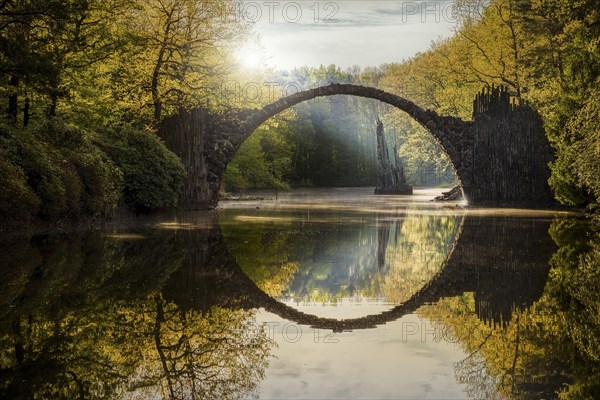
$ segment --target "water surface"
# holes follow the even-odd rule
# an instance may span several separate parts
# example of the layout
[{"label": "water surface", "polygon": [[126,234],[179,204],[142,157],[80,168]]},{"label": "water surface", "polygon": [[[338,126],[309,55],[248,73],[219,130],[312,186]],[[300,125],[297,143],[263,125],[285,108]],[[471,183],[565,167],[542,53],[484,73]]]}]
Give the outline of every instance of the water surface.
[{"label": "water surface", "polygon": [[589,225],[572,215],[556,211],[510,209],[470,209],[463,203],[433,203],[428,201],[441,190],[417,190],[415,196],[373,196],[370,189],[331,189],[259,194],[264,200],[223,202],[218,211],[146,217],[127,227],[65,233],[56,232],[2,241],[0,393],[2,398],[144,398],[385,399],[550,398],[595,393],[598,374],[598,271],[585,266],[597,263],[597,240]]}]

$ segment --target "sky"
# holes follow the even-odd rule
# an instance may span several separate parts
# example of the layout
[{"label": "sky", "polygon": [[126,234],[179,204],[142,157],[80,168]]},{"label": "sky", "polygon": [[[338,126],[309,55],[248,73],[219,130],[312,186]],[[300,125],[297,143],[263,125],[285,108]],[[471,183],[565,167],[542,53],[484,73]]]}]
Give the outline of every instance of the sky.
[{"label": "sky", "polygon": [[[379,65],[384,63],[399,62],[427,49],[433,40],[452,35],[456,22],[452,14],[452,1],[435,1],[363,0],[297,0],[293,1],[281,0],[245,0],[238,4],[238,16],[253,24],[255,32],[261,36],[262,53],[267,65],[279,69],[290,69],[301,66],[314,66],[335,64],[344,68],[356,65],[362,67]],[[250,65],[256,62],[256,52],[247,52],[241,55],[242,63]]]},{"label": "sky", "polygon": [[[337,333],[295,324],[262,310],[257,313],[257,323],[278,345],[271,349],[271,357],[265,379],[261,382],[259,398],[264,399],[395,399],[466,399],[465,386],[456,382],[454,366],[467,356],[447,333],[443,326],[413,314],[408,315],[374,329]],[[350,318],[382,312],[382,306],[364,304],[349,311],[349,306],[324,307],[320,305],[310,306],[295,306],[304,312],[326,314],[331,318]]]}]

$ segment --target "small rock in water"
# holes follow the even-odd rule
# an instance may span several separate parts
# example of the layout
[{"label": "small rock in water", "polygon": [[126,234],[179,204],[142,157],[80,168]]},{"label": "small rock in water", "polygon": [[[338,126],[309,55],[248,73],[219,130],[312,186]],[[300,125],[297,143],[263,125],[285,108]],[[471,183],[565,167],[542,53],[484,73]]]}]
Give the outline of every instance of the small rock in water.
[{"label": "small rock in water", "polygon": [[457,186],[453,187],[450,191],[444,192],[439,196],[437,196],[432,200],[435,201],[444,201],[463,200],[463,196],[461,188],[458,184]]}]

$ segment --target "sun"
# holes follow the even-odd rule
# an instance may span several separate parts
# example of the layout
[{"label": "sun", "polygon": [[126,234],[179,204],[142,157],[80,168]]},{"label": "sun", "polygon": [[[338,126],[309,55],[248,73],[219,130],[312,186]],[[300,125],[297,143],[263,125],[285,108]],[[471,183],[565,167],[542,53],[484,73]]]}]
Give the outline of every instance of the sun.
[{"label": "sun", "polygon": [[266,63],[264,49],[258,41],[249,41],[239,47],[235,53],[235,61],[240,69],[250,72],[254,72],[266,68]]},{"label": "sun", "polygon": [[260,68],[262,63],[262,59],[258,51],[254,50],[244,49],[238,55],[238,59],[242,67],[248,69],[255,70]]}]

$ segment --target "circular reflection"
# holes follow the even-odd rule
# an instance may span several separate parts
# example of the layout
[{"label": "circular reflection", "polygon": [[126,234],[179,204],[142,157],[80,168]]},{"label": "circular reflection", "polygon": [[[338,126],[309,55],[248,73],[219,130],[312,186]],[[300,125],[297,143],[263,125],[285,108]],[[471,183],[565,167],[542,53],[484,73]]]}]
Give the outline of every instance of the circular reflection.
[{"label": "circular reflection", "polygon": [[220,224],[229,252],[236,260],[241,269],[262,291],[285,304],[308,314],[336,319],[355,318],[388,310],[409,300],[440,272],[457,238],[462,219],[459,214],[446,210],[431,212],[420,212],[410,208],[395,212],[375,212],[354,210],[276,209],[229,209],[221,211]]}]

